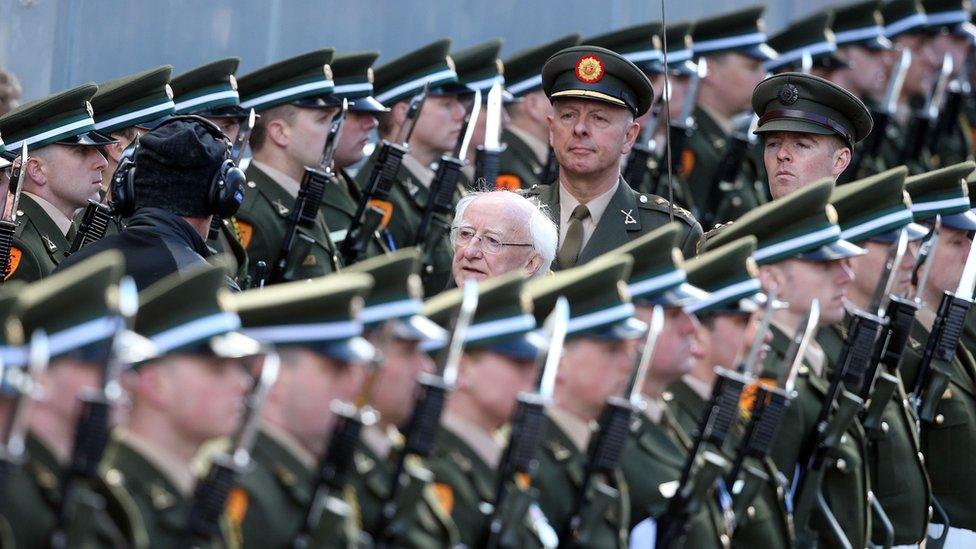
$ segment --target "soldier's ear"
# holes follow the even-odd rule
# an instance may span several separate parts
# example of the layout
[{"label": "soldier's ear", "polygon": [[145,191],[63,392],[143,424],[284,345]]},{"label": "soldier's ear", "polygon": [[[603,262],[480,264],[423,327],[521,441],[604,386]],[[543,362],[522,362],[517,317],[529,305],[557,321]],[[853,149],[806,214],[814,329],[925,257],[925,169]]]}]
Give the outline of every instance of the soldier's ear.
[{"label": "soldier's ear", "polygon": [[46,171],[47,173],[46,163],[43,156],[38,155],[29,155],[26,167],[26,175],[34,182],[42,185],[47,183],[46,178]]},{"label": "soldier's ear", "polygon": [[831,171],[831,175],[835,178],[840,176],[847,168],[851,162],[852,152],[850,148],[846,146],[844,146],[837,149],[834,154],[834,162]]},{"label": "soldier's ear", "polygon": [[267,122],[265,126],[265,131],[267,138],[279,147],[283,148],[287,146],[290,140],[290,128],[287,122],[280,118],[276,118]]},{"label": "soldier's ear", "polygon": [[402,127],[406,120],[406,116],[409,109],[409,103],[406,101],[400,101],[392,107],[390,114],[393,118],[394,124],[396,128]]}]

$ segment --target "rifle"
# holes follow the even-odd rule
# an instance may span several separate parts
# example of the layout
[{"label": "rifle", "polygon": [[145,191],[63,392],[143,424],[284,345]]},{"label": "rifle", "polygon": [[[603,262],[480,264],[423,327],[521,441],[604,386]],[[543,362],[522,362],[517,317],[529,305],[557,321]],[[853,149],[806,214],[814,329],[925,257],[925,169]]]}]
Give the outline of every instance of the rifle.
[{"label": "rifle", "polygon": [[751,118],[749,126],[744,131],[740,128],[733,132],[729,138],[721,159],[711,177],[705,193],[705,199],[700,212],[703,227],[711,227],[718,221],[717,216],[721,201],[726,191],[734,190],[750,147],[754,145],[758,138],[754,132],[758,125],[759,117],[754,113]]},{"label": "rifle", "polygon": [[461,302],[452,324],[450,339],[438,357],[436,373],[421,373],[418,377],[419,388],[412,413],[404,431],[404,444],[398,459],[387,499],[383,505],[380,518],[378,543],[393,544],[388,531],[398,514],[400,492],[410,484],[406,471],[408,458],[412,456],[423,458],[429,457],[433,449],[445,401],[456,381],[465,338],[477,307],[478,295],[477,283],[470,279],[463,287]]},{"label": "rifle", "polygon": [[[949,382],[951,367],[965,323],[966,317],[972,305],[973,294],[976,281],[976,250],[970,249],[956,292],[945,291],[936,313],[932,331],[927,341],[917,373],[910,387],[919,418],[926,422],[932,422],[943,393]],[[920,285],[918,292],[923,291]]]},{"label": "rifle", "polygon": [[661,111],[664,107],[663,95],[652,105],[652,116],[642,128],[640,134],[630,152],[622,175],[624,179],[634,190],[639,192],[644,177],[649,168],[649,162],[657,147],[655,136],[663,118]]},{"label": "rifle", "polygon": [[486,110],[485,143],[477,147],[475,167],[475,183],[484,180],[484,187],[488,190],[494,190],[499,172],[499,155],[505,150],[506,145],[500,144],[502,97],[502,84],[500,78],[496,78],[488,94]]},{"label": "rifle", "polygon": [[[520,521],[525,515],[530,502],[527,496],[530,488],[521,485],[531,479],[537,466],[537,453],[544,435],[544,418],[554,392],[556,375],[561,357],[569,319],[569,304],[565,297],[559,297],[544,326],[543,334],[547,343],[547,348],[537,356],[541,374],[535,393],[520,393],[517,398],[517,404],[510,423],[511,427],[509,438],[498,468],[498,476],[492,513],[489,522],[489,531],[486,546],[490,549],[498,547],[507,527]],[[505,503],[508,497],[516,497],[518,502],[506,510]]]},{"label": "rifle", "polygon": [[383,211],[370,205],[374,201],[386,201],[399,172],[403,157],[409,151],[409,141],[418,118],[423,108],[428,92],[428,84],[425,84],[423,92],[411,100],[406,115],[406,120],[394,144],[384,139],[380,145],[377,160],[363,189],[354,215],[339,249],[346,265],[354,264],[365,250],[369,239],[380,225],[383,217]]},{"label": "rifle", "polygon": [[446,234],[450,228],[450,222],[443,219],[444,215],[450,218],[454,206],[453,197],[457,188],[467,149],[472,137],[481,106],[481,91],[475,91],[472,107],[465,118],[461,135],[452,154],[441,155],[435,176],[431,183],[425,208],[419,223],[414,245],[421,251],[424,279],[432,272],[433,254],[439,240],[438,236]]},{"label": "rifle", "polygon": [[31,402],[42,397],[42,390],[38,383],[38,376],[45,371],[49,363],[50,355],[48,339],[44,330],[37,330],[32,335],[26,365],[10,364],[2,364],[2,384],[13,389],[13,400],[10,413],[5,422],[3,436],[3,443],[0,447],[0,502],[6,501],[7,480],[12,470],[26,460],[26,435],[28,427],[27,421]]},{"label": "rifle", "polygon": [[[253,107],[250,111],[246,124],[240,128],[231,149],[230,158],[233,162],[235,166],[240,167],[242,157],[245,151],[256,121],[256,113]],[[208,233],[207,240],[213,240],[217,238],[221,230],[224,220],[215,214],[212,219]]]},{"label": "rifle", "polygon": [[276,352],[266,352],[260,374],[256,380],[246,400],[245,411],[238,429],[232,438],[231,451],[219,454],[214,457],[206,477],[197,482],[187,518],[186,529],[184,535],[186,540],[210,540],[220,532],[220,520],[227,498],[239,475],[246,470],[252,463],[251,453],[256,439],[262,410],[267,397],[277,379],[280,367],[280,358]]},{"label": "rifle", "polygon": [[[652,178],[655,192],[664,176],[663,171],[664,166],[671,166],[677,175],[687,175],[682,173],[682,157],[687,147],[687,143],[697,127],[693,115],[697,101],[701,80],[707,76],[707,62],[705,58],[700,58],[696,61],[698,70],[691,76],[681,112],[677,120],[670,120],[668,126],[668,137],[670,145],[666,152],[669,156],[666,162],[659,162]],[[668,184],[671,185],[669,173]]]},{"label": "rifle", "polygon": [[871,113],[874,121],[873,129],[861,146],[855,149],[851,164],[844,174],[845,183],[858,178],[862,165],[866,162],[872,162],[881,156],[881,149],[886,137],[887,128],[896,112],[898,102],[908,69],[911,63],[912,55],[911,50],[906,48],[901,50],[900,58],[892,70],[885,95],[879,107],[873,108]]},{"label": "rifle", "polygon": [[943,137],[948,136],[958,127],[959,117],[964,100],[972,94],[972,86],[969,80],[973,70],[973,45],[971,42],[967,47],[963,65],[955,78],[948,83],[946,96],[933,131],[930,135],[927,143],[929,150],[935,151],[940,148],[939,143]]},{"label": "rifle", "polygon": [[946,53],[936,79],[922,109],[914,113],[909,125],[905,143],[900,156],[899,162],[904,165],[921,159],[922,152],[927,139],[929,130],[934,122],[938,119],[939,109],[943,100],[953,66],[952,56]]},{"label": "rifle", "polygon": [[13,201],[11,211],[6,213],[6,194],[3,198],[3,203],[0,207],[0,285],[5,281],[9,267],[10,255],[17,226],[18,208],[26,171],[26,164],[30,159],[28,152],[26,141],[21,146],[20,160],[19,164],[15,164],[11,171],[9,192],[13,192]]},{"label": "rifle", "polygon": [[[662,306],[655,306],[642,350],[638,357],[635,372],[621,395],[615,395],[608,398],[598,420],[597,433],[591,439],[587,449],[587,456],[583,479],[573,505],[573,510],[559,538],[565,544],[576,546],[586,546],[590,543],[589,533],[584,527],[602,514],[606,507],[620,493],[605,480],[611,478],[617,469],[624,446],[630,434],[630,425],[635,410],[642,402],[641,393],[656,343],[664,324],[664,314]],[[592,485],[594,494],[590,494]]]},{"label": "rifle", "polygon": [[284,238],[276,258],[271,267],[269,282],[274,283],[288,280],[288,265],[295,245],[300,238],[300,229],[311,229],[315,227],[326,186],[335,179],[332,166],[335,152],[344,123],[349,101],[343,98],[342,107],[333,120],[317,168],[306,167],[298,193],[289,216]]},{"label": "rifle", "polygon": [[101,375],[98,389],[81,394],[82,411],[76,424],[71,458],[61,481],[62,498],[58,511],[58,522],[51,539],[52,547],[68,547],[71,541],[66,530],[72,518],[71,514],[74,510],[76,492],[81,482],[90,481],[98,478],[98,467],[109,439],[111,411],[123,396],[119,378],[132,362],[142,361],[156,354],[154,344],[133,331],[139,300],[137,286],[132,278],[126,277],[120,281],[117,292],[118,298],[118,316],[110,354]]}]

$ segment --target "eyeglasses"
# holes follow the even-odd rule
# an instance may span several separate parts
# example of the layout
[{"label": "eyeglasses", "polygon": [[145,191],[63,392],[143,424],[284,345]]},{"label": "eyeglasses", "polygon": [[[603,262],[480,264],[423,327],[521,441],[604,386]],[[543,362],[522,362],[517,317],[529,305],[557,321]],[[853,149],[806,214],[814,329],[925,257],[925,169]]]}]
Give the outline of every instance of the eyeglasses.
[{"label": "eyeglasses", "polygon": [[529,247],[534,246],[530,243],[513,243],[503,242],[493,235],[478,235],[472,227],[463,226],[461,227],[452,227],[450,236],[453,247],[466,247],[475,239],[481,240],[481,248],[483,252],[492,254],[500,252],[503,248],[508,246],[519,247]]}]

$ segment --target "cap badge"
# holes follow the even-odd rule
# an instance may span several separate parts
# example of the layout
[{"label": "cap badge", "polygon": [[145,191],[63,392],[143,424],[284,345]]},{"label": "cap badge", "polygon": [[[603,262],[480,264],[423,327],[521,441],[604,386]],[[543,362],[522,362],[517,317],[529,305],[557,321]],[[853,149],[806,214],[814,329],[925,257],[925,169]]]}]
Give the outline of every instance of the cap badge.
[{"label": "cap badge", "polygon": [[232,74],[228,76],[228,81],[232,90],[236,91],[238,88],[238,84],[236,79],[234,75]]},{"label": "cap badge", "polygon": [[324,64],[323,69],[324,75],[326,80],[332,80],[333,78],[333,72],[330,65],[328,64]]},{"label": "cap badge", "polygon": [[600,81],[604,75],[605,71],[605,67],[603,61],[598,57],[594,55],[587,55],[580,58],[577,62],[575,68],[575,74],[578,80],[584,83],[592,84]]},{"label": "cap badge", "polygon": [[778,100],[784,105],[790,105],[795,104],[799,97],[799,89],[793,84],[785,84],[780,89],[778,93]]},{"label": "cap badge", "polygon": [[620,211],[624,216],[624,224],[637,224],[636,220],[633,216],[633,209],[625,210],[621,209]]},{"label": "cap badge", "polygon": [[94,116],[94,112],[91,103],[86,101],[85,103],[85,107],[89,116],[90,117]]}]

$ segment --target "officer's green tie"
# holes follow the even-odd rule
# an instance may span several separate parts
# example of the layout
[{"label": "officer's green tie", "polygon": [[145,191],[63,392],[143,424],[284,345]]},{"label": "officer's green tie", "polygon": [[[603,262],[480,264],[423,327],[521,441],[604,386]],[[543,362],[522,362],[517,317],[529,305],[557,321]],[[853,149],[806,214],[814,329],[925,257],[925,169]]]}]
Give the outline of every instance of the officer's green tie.
[{"label": "officer's green tie", "polygon": [[570,268],[575,266],[581,251],[583,236],[583,221],[589,217],[590,213],[588,209],[585,205],[579,204],[573,211],[570,218],[565,238],[563,243],[557,254],[557,259],[561,268]]}]

